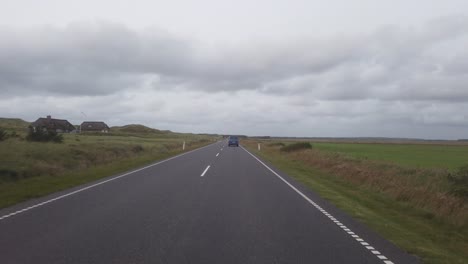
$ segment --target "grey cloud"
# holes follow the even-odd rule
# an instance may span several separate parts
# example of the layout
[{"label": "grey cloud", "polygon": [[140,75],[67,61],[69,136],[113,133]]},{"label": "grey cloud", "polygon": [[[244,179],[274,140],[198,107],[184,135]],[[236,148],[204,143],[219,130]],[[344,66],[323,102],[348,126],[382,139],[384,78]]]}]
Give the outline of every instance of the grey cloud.
[{"label": "grey cloud", "polygon": [[0,36],[4,41],[0,46],[0,81],[1,89],[4,94],[21,94],[42,93],[80,95],[105,95],[140,84],[141,79],[148,75],[159,75],[161,80],[170,80],[174,86],[189,89],[213,91],[224,91],[257,89],[266,83],[312,72],[322,72],[338,64],[349,56],[354,56],[337,43],[327,47],[326,41],[311,42],[310,45],[285,43],[280,45],[260,44],[241,50],[205,51],[188,40],[156,30],[140,32],[133,31],[120,25],[102,23],[92,24],[75,23],[63,29],[48,28],[17,32],[5,30],[0,31]]},{"label": "grey cloud", "polygon": [[3,41],[0,47],[0,88],[2,92],[24,94],[39,94],[44,93],[77,95],[103,95],[112,93],[139,85],[145,74],[154,72],[171,75],[188,65],[190,57],[186,54],[190,49],[187,43],[164,34],[153,33],[142,36],[120,25],[98,23],[89,25],[85,24],[73,24],[62,30],[46,28],[41,30],[16,33],[5,31],[0,32],[0,37]]},{"label": "grey cloud", "polygon": [[254,42],[242,47],[213,49],[197,42],[156,29],[135,31],[118,24],[102,23],[74,23],[65,28],[45,28],[32,30],[14,31],[4,29],[0,31],[0,93],[4,96],[17,96],[46,94],[72,96],[80,95],[101,96],[135,89],[147,85],[159,90],[178,90],[214,92],[251,90],[266,94],[286,96],[300,95],[316,100],[413,100],[468,101],[468,89],[466,89],[468,66],[463,58],[468,58],[467,50],[461,48],[464,39],[468,39],[468,17],[455,16],[435,20],[418,29],[405,29],[390,26],[381,28],[372,33],[352,36],[340,36],[322,39],[315,38],[289,39],[276,42]]}]

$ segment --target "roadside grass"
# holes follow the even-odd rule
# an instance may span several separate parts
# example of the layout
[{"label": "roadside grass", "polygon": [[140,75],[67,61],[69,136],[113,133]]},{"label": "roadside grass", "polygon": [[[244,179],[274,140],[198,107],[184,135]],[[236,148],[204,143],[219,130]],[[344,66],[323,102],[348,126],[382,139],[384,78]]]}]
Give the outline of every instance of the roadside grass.
[{"label": "roadside grass", "polygon": [[[284,172],[318,193],[323,197],[345,211],[406,251],[420,257],[424,263],[436,264],[445,263],[468,263],[468,248],[467,201],[462,198],[454,197],[447,192],[448,188],[447,180],[439,170],[428,170],[403,168],[396,165],[349,157],[333,152],[313,149],[287,153],[280,151],[281,144],[276,141],[265,141],[260,152],[256,149],[258,141],[243,140],[243,145]],[[313,148],[317,147],[315,142]]]},{"label": "roadside grass", "polygon": [[313,145],[317,149],[330,152],[336,152],[348,155],[353,158],[378,160],[394,162],[401,165],[413,167],[432,168],[440,168],[455,169],[468,163],[468,145],[453,145],[431,144],[385,144],[381,143],[377,144],[361,143],[332,143],[314,142]]},{"label": "roadside grass", "polygon": [[186,141],[186,151],[211,143],[215,137],[171,133],[167,135],[155,135],[151,134],[135,135],[103,134],[64,134],[64,144],[53,143],[27,142],[23,137],[13,138],[0,142],[0,208],[6,207],[22,201],[38,197],[135,168],[181,153],[183,141]]}]

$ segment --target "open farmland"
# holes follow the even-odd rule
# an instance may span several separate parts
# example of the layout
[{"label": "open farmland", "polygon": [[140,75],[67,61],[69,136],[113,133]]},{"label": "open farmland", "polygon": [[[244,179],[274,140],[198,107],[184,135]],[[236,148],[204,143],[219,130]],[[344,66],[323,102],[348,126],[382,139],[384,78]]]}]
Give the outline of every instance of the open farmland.
[{"label": "open farmland", "polygon": [[376,144],[364,143],[334,143],[314,142],[314,147],[319,150],[344,154],[354,158],[386,161],[410,167],[437,168],[441,168],[456,169],[461,166],[468,164],[468,145],[464,144],[455,145],[441,144],[390,144],[380,143]]},{"label": "open farmland", "polygon": [[[420,257],[424,263],[466,263],[468,259],[468,203],[466,179],[455,183],[451,178],[458,173],[460,167],[468,164],[468,146],[464,145],[364,143],[311,142],[312,149],[304,142],[280,139],[282,140],[246,140],[241,143],[247,148],[306,186],[372,228],[383,236],[407,251]],[[257,143],[262,143],[261,152],[257,148]]]}]

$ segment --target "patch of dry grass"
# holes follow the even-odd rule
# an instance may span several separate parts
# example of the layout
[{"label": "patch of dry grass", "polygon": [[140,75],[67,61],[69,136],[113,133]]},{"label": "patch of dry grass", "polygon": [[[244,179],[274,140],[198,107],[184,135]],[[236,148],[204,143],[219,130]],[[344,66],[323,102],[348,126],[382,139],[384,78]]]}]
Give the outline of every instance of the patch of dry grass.
[{"label": "patch of dry grass", "polygon": [[382,193],[396,200],[410,204],[410,205],[427,211],[427,217],[430,218],[434,217],[460,227],[468,227],[468,203],[466,197],[455,196],[451,191],[448,179],[449,172],[447,169],[425,168],[413,168],[400,166],[393,163],[380,161],[357,159],[338,153],[334,153],[312,149],[302,150],[286,153],[281,151],[282,148],[280,144],[271,143],[264,146],[264,151],[273,151],[290,159],[293,159],[313,168],[328,172],[335,176],[355,185],[362,186],[374,191]]},{"label": "patch of dry grass", "polygon": [[437,217],[449,222],[458,226],[466,226],[468,217],[468,208],[466,200],[461,197],[454,196],[447,187],[447,176],[448,172],[444,170],[428,169],[413,169],[403,168],[396,165],[381,163],[374,161],[363,161],[350,159],[336,154],[325,154],[316,150],[307,150],[289,154],[292,158],[314,167],[330,172],[354,184],[362,186],[366,186],[373,190],[383,193],[393,198],[398,201],[406,202],[416,207],[428,211],[428,217]]}]

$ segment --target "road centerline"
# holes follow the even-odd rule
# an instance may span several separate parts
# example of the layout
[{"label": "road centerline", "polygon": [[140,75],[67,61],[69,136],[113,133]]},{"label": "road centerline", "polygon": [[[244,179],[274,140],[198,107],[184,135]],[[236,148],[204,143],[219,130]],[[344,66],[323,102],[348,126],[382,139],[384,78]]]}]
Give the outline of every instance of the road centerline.
[{"label": "road centerline", "polygon": [[200,176],[201,177],[203,177],[209,169],[210,167],[210,165],[208,165]]}]

